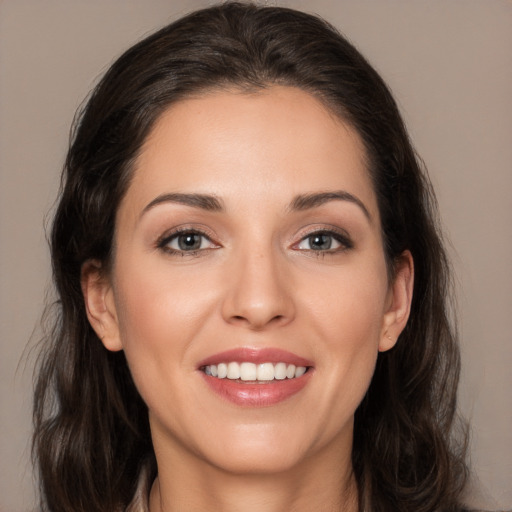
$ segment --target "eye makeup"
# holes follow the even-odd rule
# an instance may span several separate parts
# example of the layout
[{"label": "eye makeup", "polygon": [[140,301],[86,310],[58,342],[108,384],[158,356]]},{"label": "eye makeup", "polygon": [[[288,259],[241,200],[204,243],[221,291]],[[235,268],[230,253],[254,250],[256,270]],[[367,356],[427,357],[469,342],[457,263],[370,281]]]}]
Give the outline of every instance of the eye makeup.
[{"label": "eye makeup", "polygon": [[215,249],[220,248],[220,245],[212,241],[212,236],[205,230],[185,225],[166,231],[162,236],[158,238],[155,247],[172,256],[197,256],[201,253]]}]

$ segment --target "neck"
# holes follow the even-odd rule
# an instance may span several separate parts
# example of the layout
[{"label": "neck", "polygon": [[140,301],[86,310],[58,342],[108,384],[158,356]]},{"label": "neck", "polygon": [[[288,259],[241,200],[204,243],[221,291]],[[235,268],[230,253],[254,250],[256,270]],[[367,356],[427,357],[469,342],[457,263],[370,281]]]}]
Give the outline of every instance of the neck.
[{"label": "neck", "polygon": [[300,467],[274,474],[234,474],[206,464],[194,468],[187,465],[168,464],[160,460],[158,477],[153,484],[150,496],[150,512],[176,512],[180,511],[195,512],[207,510],[214,512],[261,512],[309,512],[313,510],[321,510],[325,512],[357,512],[358,508],[357,487],[349,460],[340,460],[339,453],[330,455],[330,464],[324,455],[319,464],[312,460],[304,461]]}]

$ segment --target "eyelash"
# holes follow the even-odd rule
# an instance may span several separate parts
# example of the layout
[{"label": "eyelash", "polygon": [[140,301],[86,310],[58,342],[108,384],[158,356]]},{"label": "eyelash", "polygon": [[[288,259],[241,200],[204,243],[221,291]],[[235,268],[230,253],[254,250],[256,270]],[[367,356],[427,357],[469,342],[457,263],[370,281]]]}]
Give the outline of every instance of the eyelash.
[{"label": "eyelash", "polygon": [[212,241],[210,236],[201,230],[183,227],[184,228],[179,228],[163,235],[156,243],[156,247],[173,256],[180,256],[184,257],[188,256],[190,257],[197,256],[202,252],[213,249],[216,247],[201,248],[190,251],[170,248],[169,243],[183,235],[195,235],[208,240],[213,245],[217,245]]},{"label": "eyelash", "polygon": [[325,257],[329,255],[335,255],[349,250],[353,248],[354,244],[348,235],[344,232],[331,228],[327,229],[316,229],[311,231],[303,236],[298,243],[294,244],[294,248],[302,243],[314,237],[323,236],[329,237],[341,245],[339,247],[332,249],[330,248],[325,250],[303,249],[305,251],[318,257]]},{"label": "eyelash", "polygon": [[[305,234],[297,243],[293,244],[292,248],[313,254],[318,257],[324,257],[328,255],[333,255],[344,252],[353,248],[354,244],[346,233],[330,228],[328,229],[317,229]],[[174,249],[169,246],[169,244],[183,235],[194,235],[205,239],[214,246],[216,245],[208,234],[197,229],[183,227],[166,234],[159,238],[156,244],[157,248],[173,256],[191,257],[198,256],[201,252],[208,251],[217,247],[200,248],[188,251],[189,250]],[[298,249],[299,245],[315,236],[325,236],[330,237],[336,242],[340,244],[338,248],[322,250],[308,249]]]}]

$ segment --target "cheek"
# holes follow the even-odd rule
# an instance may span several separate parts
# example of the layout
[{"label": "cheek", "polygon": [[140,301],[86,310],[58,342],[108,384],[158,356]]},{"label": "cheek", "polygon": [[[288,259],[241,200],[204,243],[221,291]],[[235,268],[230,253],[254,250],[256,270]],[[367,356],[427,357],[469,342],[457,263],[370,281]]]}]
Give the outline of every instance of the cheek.
[{"label": "cheek", "polygon": [[199,281],[181,279],[156,264],[149,266],[121,261],[118,266],[115,291],[119,333],[124,351],[134,380],[146,403],[151,406],[152,394],[163,387],[172,395],[176,387],[169,384],[178,378],[178,370],[184,369],[193,372],[195,368],[187,356],[199,330],[203,328],[206,312],[210,311],[214,302],[211,292],[206,294]]},{"label": "cheek", "polygon": [[145,265],[129,261],[120,261],[117,273],[120,277],[116,282],[116,301],[123,346],[128,350],[132,344],[153,345],[155,349],[161,344],[168,348],[179,345],[179,340],[187,341],[187,333],[198,325],[198,319],[210,305],[212,301],[212,291],[205,287],[200,279],[184,279],[180,273],[170,270],[165,261],[159,261],[155,258]]},{"label": "cheek", "polygon": [[[376,265],[359,269],[352,267],[350,272],[342,273],[335,279],[330,280],[317,287],[317,293],[312,294],[305,308],[311,311],[311,319],[317,338],[315,359],[319,362],[316,370],[323,376],[326,389],[331,390],[320,395],[321,408],[332,411],[332,428],[344,423],[349,415],[353,414],[364,396],[371,381],[376,363],[387,294],[387,280],[384,266]],[[323,288],[323,294],[318,292]]]},{"label": "cheek", "polygon": [[354,352],[368,345],[376,349],[384,317],[388,292],[388,287],[385,263],[378,260],[372,264],[353,265],[334,273],[321,277],[314,287],[309,288],[313,291],[307,297],[307,301],[304,305],[304,310],[311,312],[311,317],[316,320],[317,328],[323,333],[322,337],[334,350],[347,348]]}]

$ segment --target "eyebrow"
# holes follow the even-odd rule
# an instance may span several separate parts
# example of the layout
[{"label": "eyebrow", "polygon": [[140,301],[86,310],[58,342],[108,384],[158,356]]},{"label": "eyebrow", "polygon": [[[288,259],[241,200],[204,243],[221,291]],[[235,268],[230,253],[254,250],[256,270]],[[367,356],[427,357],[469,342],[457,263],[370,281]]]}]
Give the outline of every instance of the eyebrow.
[{"label": "eyebrow", "polygon": [[[335,191],[301,194],[294,197],[288,208],[289,211],[304,211],[318,207],[332,201],[347,201],[357,205],[371,222],[372,218],[369,211],[361,200],[349,192],[341,190],[342,191]],[[212,212],[221,212],[225,210],[223,202],[221,199],[213,195],[194,193],[166,193],[157,197],[148,204],[142,211],[141,216],[156,206],[165,203],[175,203],[193,207]]]},{"label": "eyebrow", "polygon": [[222,201],[218,198],[212,195],[192,193],[193,194],[185,193],[166,193],[168,194],[163,194],[157,197],[148,204],[143,210],[141,215],[158,205],[164,203],[175,203],[193,207],[213,212],[219,212],[225,210]]},{"label": "eyebrow", "polygon": [[304,194],[296,196],[292,201],[290,205],[290,210],[295,211],[303,211],[321,206],[331,201],[347,201],[356,205],[360,208],[369,221],[373,220],[368,210],[360,199],[349,192],[341,190],[342,191],[334,191]]}]

